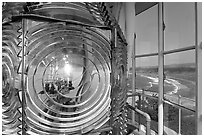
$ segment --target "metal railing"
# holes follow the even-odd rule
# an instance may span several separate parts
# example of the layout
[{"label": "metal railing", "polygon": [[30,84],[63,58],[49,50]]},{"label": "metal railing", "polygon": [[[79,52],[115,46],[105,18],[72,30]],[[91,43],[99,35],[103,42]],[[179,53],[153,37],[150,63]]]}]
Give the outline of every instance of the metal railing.
[{"label": "metal railing", "polygon": [[136,108],[135,108],[127,103],[127,105],[126,106],[135,112],[145,117],[146,119],[146,135],[151,135],[151,128],[150,130],[151,123],[151,119],[149,115],[149,114],[146,113]]},{"label": "metal railing", "polygon": [[[166,103],[173,106],[177,108],[184,109],[185,109],[192,112],[197,112],[195,110],[181,105],[182,104],[178,105],[180,104],[173,102],[172,101],[168,99],[164,96],[164,101],[163,99],[164,103]],[[146,97],[156,100],[158,100],[158,97],[156,96],[152,96],[147,94],[146,95],[144,91],[146,91],[153,92],[149,90],[146,90],[142,89],[141,91],[143,92],[139,93],[141,92],[135,92],[134,94],[130,94],[126,96],[129,97],[141,96]],[[183,97],[179,98],[182,99],[180,98],[191,101],[195,103],[195,101],[189,98]],[[157,94],[155,91],[154,94]],[[179,100],[178,101],[179,103]]]},{"label": "metal railing", "polygon": [[[181,122],[182,118],[181,114],[183,109],[186,110],[190,111],[194,113],[196,112],[195,110],[181,105],[181,99],[184,98],[186,100],[189,98],[181,97],[179,94],[178,96],[178,102],[173,102],[166,98],[165,99],[165,95],[164,98],[163,102],[176,108],[178,108],[178,125],[179,129],[178,130],[178,134],[181,135]],[[156,100],[158,100],[158,97],[157,96],[153,96],[145,93],[144,91],[149,91],[147,90],[143,90],[145,89],[141,90],[141,94],[140,92],[134,92],[134,94],[130,94],[126,96],[129,97],[135,98],[137,95],[139,98],[139,104],[140,102],[139,108],[141,104],[141,96],[144,100],[144,97],[150,98]],[[189,99],[190,101],[195,102],[194,100],[190,99]],[[143,109],[141,107],[141,110],[137,109],[137,110],[141,111]],[[145,112],[142,111],[144,114]],[[156,94],[158,93],[153,93]]]}]

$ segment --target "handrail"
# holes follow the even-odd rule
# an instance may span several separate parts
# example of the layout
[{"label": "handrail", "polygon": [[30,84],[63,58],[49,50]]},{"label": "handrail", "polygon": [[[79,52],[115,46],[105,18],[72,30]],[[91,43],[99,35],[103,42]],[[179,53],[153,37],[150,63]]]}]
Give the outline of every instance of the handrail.
[{"label": "handrail", "polygon": [[[174,102],[173,102],[167,98],[164,97],[163,100],[163,102],[168,104],[176,108],[178,108],[179,112],[178,111],[179,115],[178,113],[179,118],[178,125],[179,125],[179,129],[178,133],[180,136],[181,132],[181,113],[182,109],[188,110],[193,112],[195,113],[196,111],[190,108],[188,108],[184,106],[181,105],[181,97],[182,96],[178,95],[178,104]],[[144,96],[148,98],[155,99],[153,100],[158,100],[158,97],[156,96],[154,96],[146,94],[145,93],[144,91],[149,91],[147,90],[142,89],[142,93],[138,92],[136,92],[132,94],[127,95],[127,97],[131,97],[135,98],[135,96]],[[157,94],[156,92],[155,94]],[[185,99],[187,99],[186,97]]]},{"label": "handrail", "polygon": [[[195,112],[195,110],[193,110],[184,106],[180,105],[177,104],[165,98],[164,99],[163,101],[168,104],[174,106],[178,108],[185,109],[190,111]],[[136,92],[135,94],[131,94],[127,95],[127,97],[131,97],[136,96],[139,94],[141,94],[146,97],[148,97],[156,100],[159,99],[155,96],[151,96],[146,94],[142,94],[143,93]]]},{"label": "handrail", "polygon": [[136,108],[135,108],[127,103],[127,105],[126,103],[127,107],[136,112],[142,115],[146,118],[146,135],[151,135],[151,133],[150,130],[151,132],[150,127],[151,123],[151,119],[149,115],[149,114],[146,113]]}]

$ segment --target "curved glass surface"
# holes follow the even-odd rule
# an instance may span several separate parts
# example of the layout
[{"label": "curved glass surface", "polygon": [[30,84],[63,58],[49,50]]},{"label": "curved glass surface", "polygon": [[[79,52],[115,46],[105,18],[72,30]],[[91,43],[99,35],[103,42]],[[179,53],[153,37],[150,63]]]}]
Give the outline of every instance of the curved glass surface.
[{"label": "curved glass surface", "polygon": [[28,38],[26,52],[26,68],[28,69],[26,83],[27,92],[26,90],[27,107],[26,111],[27,119],[27,123],[29,126],[29,132],[48,134],[82,134],[99,127],[109,120],[110,102],[110,51],[109,42],[101,35],[97,31],[90,29],[82,29],[77,26],[67,26],[60,23],[41,23],[40,25],[34,25],[27,34]]},{"label": "curved glass surface", "polygon": [[17,32],[13,29],[12,28],[17,24],[11,24],[9,25],[5,25],[3,26],[2,35],[2,133],[3,135],[14,134],[21,134],[21,122],[20,117],[21,119],[21,114],[20,110],[21,108],[20,95],[19,97],[20,87],[19,89],[20,82],[17,67],[18,67],[19,59],[17,56],[17,51],[18,53],[19,49],[17,46],[20,40],[17,37]]},{"label": "curved glass surface", "polygon": [[[77,22],[91,24],[97,25],[95,24],[102,25],[95,16],[94,16],[89,12],[97,14],[98,12],[97,10],[93,11],[90,10],[86,4],[87,3],[77,2],[41,2],[33,5],[28,6],[28,10],[29,10],[28,14],[33,14],[43,16],[49,18],[57,19],[66,21],[70,21],[71,20]],[[100,17],[99,15],[98,19]]]}]

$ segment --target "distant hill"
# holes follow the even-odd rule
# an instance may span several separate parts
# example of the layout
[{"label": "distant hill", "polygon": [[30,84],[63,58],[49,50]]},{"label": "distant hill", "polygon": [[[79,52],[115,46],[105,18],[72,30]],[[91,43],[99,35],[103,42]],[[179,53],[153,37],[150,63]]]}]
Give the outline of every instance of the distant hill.
[{"label": "distant hill", "polygon": [[[195,71],[195,63],[186,63],[184,64],[175,64],[165,65],[164,67],[164,71],[173,72],[185,72],[183,71],[187,72],[185,71],[190,72]],[[136,71],[141,72],[158,72],[158,66],[147,66],[143,67],[136,67]],[[133,68],[130,68],[130,72],[132,69]]]}]

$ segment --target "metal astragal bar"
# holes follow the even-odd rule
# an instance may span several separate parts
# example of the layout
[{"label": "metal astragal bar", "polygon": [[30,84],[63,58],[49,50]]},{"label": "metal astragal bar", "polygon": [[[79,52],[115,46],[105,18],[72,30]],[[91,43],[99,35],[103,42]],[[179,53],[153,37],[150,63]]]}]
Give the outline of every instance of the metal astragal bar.
[{"label": "metal astragal bar", "polygon": [[202,44],[201,42],[199,46],[198,35],[198,19],[199,21],[198,14],[198,4],[199,3],[195,2],[195,38],[196,52],[195,56],[196,60],[196,96],[195,94],[196,98],[196,121],[195,119],[196,125],[196,133],[199,135],[203,134],[202,133],[202,50],[201,46]]},{"label": "metal astragal bar", "polygon": [[[164,55],[171,54],[173,53],[186,51],[195,49],[196,47],[194,44],[193,46],[183,47],[185,48],[180,48],[172,50],[166,51],[163,52]],[[159,54],[157,53],[150,53],[148,54],[136,55],[135,58],[147,57],[152,56],[156,56]]]},{"label": "metal astragal bar", "polygon": [[164,36],[163,25],[164,21],[163,14],[163,3],[160,2],[158,8],[158,44],[159,42],[158,49],[158,67],[159,83],[159,89],[158,106],[158,134],[161,135],[163,134],[163,125],[164,127],[163,120],[163,100],[164,84],[164,75],[163,77],[164,71],[164,57],[163,53],[164,49]]},{"label": "metal astragal bar", "polygon": [[[135,48],[136,44],[135,46],[136,35],[134,33],[134,41],[132,55],[132,92],[134,95],[135,89],[135,83],[136,79],[135,76],[136,78],[135,72],[136,68],[135,63],[135,57],[134,59],[135,53]],[[132,123],[136,122],[135,121],[135,113],[132,113]],[[132,97],[132,106],[135,107],[135,97]]]}]

